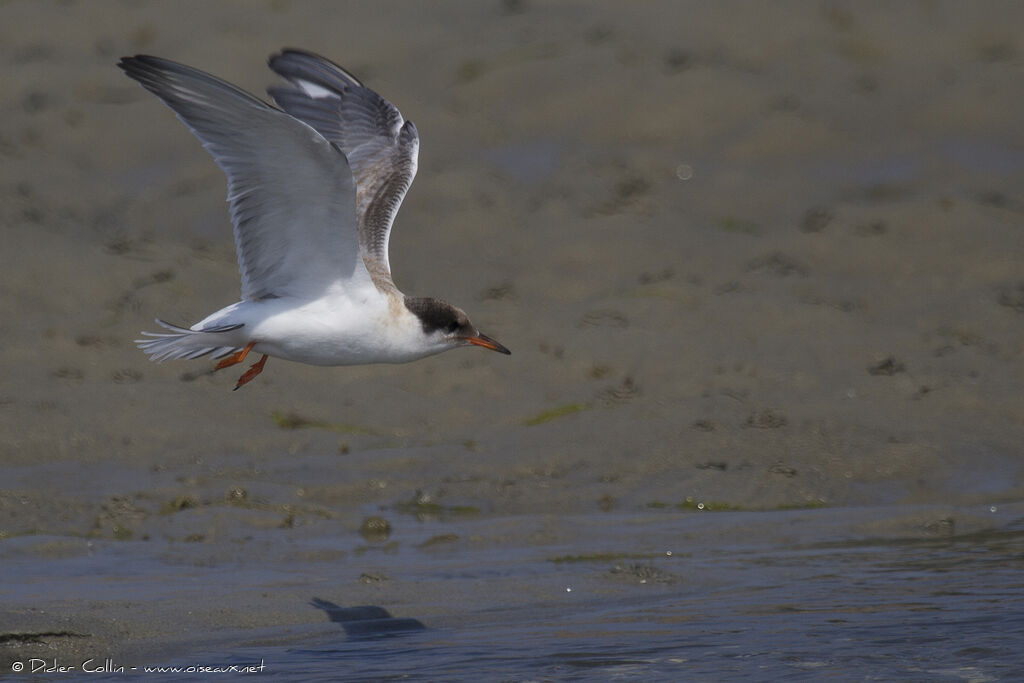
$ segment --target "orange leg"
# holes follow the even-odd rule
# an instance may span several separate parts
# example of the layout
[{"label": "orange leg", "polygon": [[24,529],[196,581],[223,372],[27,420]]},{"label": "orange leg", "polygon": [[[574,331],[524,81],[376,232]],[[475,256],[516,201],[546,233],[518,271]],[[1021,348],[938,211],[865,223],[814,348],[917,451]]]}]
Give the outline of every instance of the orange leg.
[{"label": "orange leg", "polygon": [[256,342],[251,342],[240,351],[226,357],[219,362],[213,370],[218,370],[243,362],[246,357],[252,348],[255,346]]},{"label": "orange leg", "polygon": [[[214,371],[219,370],[243,362],[257,342],[251,342],[241,350],[223,359],[215,366]],[[260,361],[251,366],[239,379],[234,390],[236,390],[253,379],[261,373],[268,357],[267,355],[263,355]]]},{"label": "orange leg", "polygon": [[236,390],[253,379],[262,372],[268,357],[265,353],[261,359],[250,367],[239,379],[234,389]]}]

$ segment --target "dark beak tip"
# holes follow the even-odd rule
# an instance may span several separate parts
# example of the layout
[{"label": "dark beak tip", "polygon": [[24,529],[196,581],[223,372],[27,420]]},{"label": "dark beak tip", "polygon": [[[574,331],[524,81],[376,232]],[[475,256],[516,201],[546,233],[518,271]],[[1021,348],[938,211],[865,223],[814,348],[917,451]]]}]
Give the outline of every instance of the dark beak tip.
[{"label": "dark beak tip", "polygon": [[466,340],[471,343],[478,346],[507,355],[511,355],[511,351],[495,340],[479,332],[476,337],[471,337]]}]

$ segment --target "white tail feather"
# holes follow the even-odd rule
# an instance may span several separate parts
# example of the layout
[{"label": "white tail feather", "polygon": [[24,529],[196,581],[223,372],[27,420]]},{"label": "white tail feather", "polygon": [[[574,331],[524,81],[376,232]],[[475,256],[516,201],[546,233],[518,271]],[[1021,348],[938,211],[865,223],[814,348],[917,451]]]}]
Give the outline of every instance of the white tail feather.
[{"label": "white tail feather", "polygon": [[221,358],[239,350],[239,347],[219,345],[215,335],[236,329],[242,325],[237,325],[196,331],[184,328],[156,319],[156,323],[162,327],[172,331],[168,333],[140,332],[146,338],[134,340],[134,343],[154,361],[159,363],[171,359],[194,359],[210,354],[216,359]]}]

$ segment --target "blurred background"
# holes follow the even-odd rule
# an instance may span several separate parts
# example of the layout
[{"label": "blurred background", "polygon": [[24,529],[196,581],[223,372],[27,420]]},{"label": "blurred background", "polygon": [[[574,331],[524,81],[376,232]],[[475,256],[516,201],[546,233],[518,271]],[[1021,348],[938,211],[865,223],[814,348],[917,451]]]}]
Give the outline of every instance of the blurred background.
[{"label": "blurred background", "polygon": [[[5,77],[0,104],[0,550],[17,554],[27,576],[54,558],[94,556],[97,542],[137,558],[161,557],[169,543],[210,563],[224,562],[225,544],[267,543],[266,562],[294,561],[297,539],[320,539],[302,553],[304,571],[365,572],[354,553],[369,515],[411,534],[403,548],[440,535],[466,559],[476,537],[533,550],[552,534],[580,554],[587,534],[625,534],[628,515],[656,515],[644,530],[695,524],[694,509],[734,514],[738,537],[776,533],[744,514],[800,510],[833,524],[852,508],[877,510],[869,535],[923,538],[1004,528],[1020,521],[986,512],[1021,502],[1024,429],[1024,43],[1024,5],[1012,2],[498,2],[272,2],[5,2],[0,5],[0,51]],[[173,114],[114,67],[121,55],[151,53],[201,68],[263,97],[273,78],[265,58],[285,46],[303,47],[340,63],[397,106],[421,131],[420,171],[394,226],[390,258],[397,285],[411,295],[439,296],[465,309],[480,328],[513,350],[510,358],[467,348],[404,366],[313,368],[272,359],[258,380],[233,394],[236,368],[208,376],[209,361],[151,364],[131,343],[157,317],[188,326],[238,298],[238,277],[221,171]],[[302,621],[306,604],[288,594],[274,618]],[[509,524],[504,531],[450,531],[459,522]],[[551,519],[596,519],[598,527],[566,531]],[[25,606],[43,600],[22,585]],[[402,574],[385,561],[380,574]]]}]

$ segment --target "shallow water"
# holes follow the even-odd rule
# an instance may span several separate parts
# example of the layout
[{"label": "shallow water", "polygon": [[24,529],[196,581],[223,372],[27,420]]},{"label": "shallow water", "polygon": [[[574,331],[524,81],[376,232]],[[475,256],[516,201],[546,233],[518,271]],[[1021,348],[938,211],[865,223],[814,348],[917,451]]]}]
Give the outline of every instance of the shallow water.
[{"label": "shallow water", "polygon": [[[145,542],[97,544],[90,554],[47,562],[7,562],[11,580],[36,585],[52,599],[55,592],[143,602],[194,601],[198,595],[226,607],[239,596],[252,603],[268,592],[296,586],[309,589],[307,623],[245,631],[226,624],[198,641],[174,646],[179,655],[116,662],[125,666],[243,666],[263,663],[265,670],[287,680],[479,680],[483,671],[489,680],[883,680],[980,681],[1011,680],[1024,666],[1024,578],[1019,571],[1024,553],[1024,511],[1017,505],[954,510],[956,516],[989,515],[993,528],[957,535],[949,510],[910,510],[939,522],[912,536],[865,534],[865,530],[883,529],[896,509],[823,509],[798,511],[579,515],[556,519],[546,515],[408,524],[384,545],[354,548],[351,539],[316,537],[287,547],[275,559],[250,551],[247,558],[183,561],[182,546],[160,561]],[[332,548],[341,552],[338,560],[315,569],[287,558]],[[377,583],[378,604],[345,603],[366,582]],[[536,543],[500,542],[513,527]],[[458,549],[431,542],[442,529]],[[22,590],[21,599],[39,599]]]},{"label": "shallow water", "polygon": [[[677,583],[649,586],[628,596],[608,598],[586,589],[567,593],[562,603],[473,615],[467,622],[396,635],[386,632],[270,652],[254,650],[236,653],[242,660],[259,656],[284,673],[293,668],[323,680],[350,679],[477,680],[483,670],[494,680],[621,680],[1002,680],[1024,670],[1024,598],[1019,570],[1024,538],[1024,527],[956,541],[824,544],[778,550],[729,549],[671,565],[682,573]],[[715,586],[701,585],[713,576]]]}]

